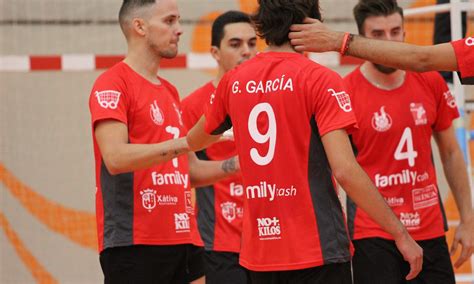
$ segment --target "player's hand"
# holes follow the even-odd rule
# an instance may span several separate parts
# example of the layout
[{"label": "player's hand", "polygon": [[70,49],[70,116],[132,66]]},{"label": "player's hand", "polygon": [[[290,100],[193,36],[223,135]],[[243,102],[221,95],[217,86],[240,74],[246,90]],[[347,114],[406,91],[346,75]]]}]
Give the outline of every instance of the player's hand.
[{"label": "player's hand", "polygon": [[468,260],[473,253],[474,249],[474,217],[471,217],[468,221],[460,223],[458,227],[456,228],[452,246],[451,245],[450,254],[453,255],[455,254],[460,244],[462,247],[460,255],[454,264],[454,267],[458,268],[467,260]]},{"label": "player's hand", "polygon": [[318,20],[310,18],[306,18],[303,24],[295,24],[291,26],[289,36],[291,43],[297,51],[309,51],[316,52],[335,51],[339,51],[341,47],[344,35],[344,33],[330,30]]},{"label": "player's hand", "polygon": [[415,278],[418,275],[422,268],[423,260],[423,250],[413,239],[406,231],[402,236],[395,240],[398,249],[402,255],[405,261],[409,262],[410,266],[410,271],[406,277],[406,280],[410,280]]}]

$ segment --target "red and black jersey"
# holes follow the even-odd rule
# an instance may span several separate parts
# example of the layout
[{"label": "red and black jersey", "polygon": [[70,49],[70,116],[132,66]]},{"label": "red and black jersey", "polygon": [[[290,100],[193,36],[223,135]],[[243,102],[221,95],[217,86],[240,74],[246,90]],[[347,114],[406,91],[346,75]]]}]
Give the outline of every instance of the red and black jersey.
[{"label": "red and black jersey", "polygon": [[[196,193],[196,212],[199,230],[206,250],[234,252],[238,253],[240,249],[243,212],[243,189],[241,176],[239,174],[227,178],[210,186],[197,188]],[[216,89],[213,84],[209,82],[183,99],[181,105],[183,120],[186,127],[190,129],[195,125],[204,112],[204,108],[215,95]],[[201,159],[206,160],[224,160],[236,155],[237,153],[234,142],[228,141],[214,144],[202,151],[197,152],[197,156]]]},{"label": "red and black jersey", "polygon": [[[455,101],[442,78],[437,72],[419,73],[407,72],[404,84],[399,88],[389,91],[376,88],[364,77],[358,68],[344,79],[351,97],[359,128],[351,137],[357,152],[357,160],[372,180],[388,204],[415,240],[424,240],[443,236],[446,229],[445,217],[439,193],[435,169],[432,156],[431,139],[433,132],[443,131],[451,126],[453,120],[459,116]],[[354,239],[377,237],[392,239],[391,235],[387,233],[378,225],[361,209],[357,207],[348,199],[348,222]]]},{"label": "red and black jersey", "polygon": [[356,124],[349,97],[345,91],[342,80],[336,73],[313,62],[300,54],[267,52],[260,54],[226,74],[219,84],[215,97],[206,112],[206,131],[211,134],[221,133],[232,126],[241,167],[245,197],[242,241],[240,264],[251,270],[264,271],[295,270],[333,263],[348,262],[351,258],[351,245],[329,165],[320,137],[334,130],[345,129],[352,131]]},{"label": "red and black jersey", "polygon": [[98,122],[111,119],[121,122],[128,127],[128,143],[141,144],[158,143],[186,135],[186,130],[181,120],[178,94],[175,88],[165,80],[160,77],[161,85],[155,85],[143,78],[122,61],[104,73],[96,80],[91,93],[89,103],[92,119],[96,175],[96,213],[100,252],[106,248],[139,244],[158,245],[165,245],[191,243],[191,233],[193,208],[191,202],[190,182],[187,156],[183,155],[161,164],[143,170],[115,175],[111,175],[105,166],[95,138],[94,129]]},{"label": "red and black jersey", "polygon": [[461,80],[464,84],[474,84],[474,37],[469,37],[464,39],[458,40],[451,43],[454,49],[457,61],[460,74]]}]

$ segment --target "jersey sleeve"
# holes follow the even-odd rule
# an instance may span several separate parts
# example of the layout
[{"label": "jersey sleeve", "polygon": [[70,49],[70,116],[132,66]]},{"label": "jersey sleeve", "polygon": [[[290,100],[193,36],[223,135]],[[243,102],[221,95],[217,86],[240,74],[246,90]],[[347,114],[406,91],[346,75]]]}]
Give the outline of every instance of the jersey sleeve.
[{"label": "jersey sleeve", "polygon": [[459,114],[455,99],[449,89],[444,80],[438,72],[430,72],[423,75],[427,78],[428,87],[429,85],[432,90],[434,97],[435,95],[437,106],[437,114],[433,128],[434,131],[441,131],[446,129],[450,127],[453,120],[459,117]]},{"label": "jersey sleeve", "polygon": [[218,86],[215,94],[206,105],[204,113],[206,118],[205,129],[206,133],[213,135],[221,134],[232,127],[232,124],[230,120],[226,106],[227,94],[230,91],[229,86],[229,75],[233,72],[228,72],[221,80]]},{"label": "jersey sleeve", "polygon": [[464,39],[458,40],[451,43],[454,49],[458,66],[461,76],[461,78],[465,79],[469,79],[474,80],[474,37],[469,37]]},{"label": "jersey sleeve", "polygon": [[116,76],[110,76],[111,74],[103,73],[96,81],[92,89],[89,100],[89,105],[93,128],[99,120],[112,119],[128,124],[127,115],[127,111],[129,104],[129,98],[127,94],[127,89],[124,83]]},{"label": "jersey sleeve", "polygon": [[343,80],[338,74],[328,69],[322,71],[318,70],[308,73],[312,75],[307,79],[311,100],[310,104],[318,126],[319,132],[321,136],[333,130],[344,129],[350,134],[357,129],[357,125],[356,118],[353,111],[350,97],[346,90]]},{"label": "jersey sleeve", "polygon": [[199,104],[196,100],[197,97],[195,93],[193,93],[183,99],[181,103],[182,116],[184,125],[187,129],[191,129],[197,122],[200,118],[203,113],[203,106]]}]

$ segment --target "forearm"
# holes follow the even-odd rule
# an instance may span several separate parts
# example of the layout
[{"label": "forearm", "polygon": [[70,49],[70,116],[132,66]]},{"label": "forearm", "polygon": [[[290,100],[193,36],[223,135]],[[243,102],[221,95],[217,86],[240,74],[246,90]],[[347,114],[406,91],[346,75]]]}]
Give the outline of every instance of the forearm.
[{"label": "forearm", "polygon": [[394,214],[370,179],[360,166],[358,164],[351,167],[353,168],[346,171],[352,173],[344,177],[336,178],[349,197],[355,202],[357,206],[365,212],[378,224],[387,232],[392,235],[394,239],[398,239],[408,233],[399,220]]},{"label": "forearm", "polygon": [[378,40],[370,39],[360,36],[354,36],[353,40],[350,44],[347,54],[367,60],[375,63],[389,66],[400,69],[406,69],[418,72],[435,71],[433,70],[446,71],[453,71],[457,70],[457,64],[453,49],[449,43],[432,46],[421,46],[400,42]]},{"label": "forearm", "polygon": [[472,221],[473,215],[471,193],[466,167],[463,156],[461,150],[455,151],[446,157],[443,158],[443,167],[446,178],[449,185],[453,194],[454,199],[459,211],[460,217],[462,222]]},{"label": "forearm", "polygon": [[203,115],[200,119],[188,133],[187,136],[187,142],[189,146],[192,151],[198,151],[206,148],[212,144],[219,140],[220,135],[210,135],[205,132],[205,118]]},{"label": "forearm", "polygon": [[111,147],[107,153],[103,153],[103,158],[108,170],[113,175],[122,173],[135,171],[149,168],[155,165],[167,162],[180,155],[187,153],[189,150],[185,137],[174,139],[155,144],[122,144]]},{"label": "forearm", "polygon": [[235,156],[231,158],[223,161],[207,161],[197,160],[191,161],[192,158],[190,158],[190,179],[192,187],[197,187],[209,185],[213,184],[218,181],[224,178],[231,176],[239,171],[238,161]]}]

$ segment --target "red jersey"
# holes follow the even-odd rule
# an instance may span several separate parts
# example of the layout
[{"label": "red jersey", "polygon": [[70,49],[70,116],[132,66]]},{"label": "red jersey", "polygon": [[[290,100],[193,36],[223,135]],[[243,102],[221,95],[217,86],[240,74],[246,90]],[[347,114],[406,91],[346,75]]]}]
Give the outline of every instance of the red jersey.
[{"label": "red jersey", "polygon": [[[415,240],[424,240],[443,236],[447,227],[436,178],[436,174],[432,158],[431,138],[433,132],[443,131],[452,125],[452,120],[459,116],[455,101],[442,78],[437,72],[421,73],[407,72],[404,84],[395,90],[388,91],[377,88],[367,81],[358,68],[345,78],[346,85],[351,96],[359,128],[352,136],[353,143],[358,152],[357,160],[372,180],[388,204]],[[349,200],[348,205],[348,221],[353,239],[359,239],[372,237],[393,238],[371,219],[362,209],[358,208]]]},{"label": "red jersey", "polygon": [[[196,212],[199,230],[206,250],[234,252],[240,252],[243,211],[243,189],[241,176],[239,174],[227,178],[211,186],[201,187],[196,190]],[[181,104],[184,125],[189,129],[193,127],[204,113],[204,108],[209,102],[215,94],[216,89],[213,84],[209,82],[182,100]],[[224,160],[236,155],[237,153],[234,142],[228,141],[214,144],[202,151],[197,152],[197,156],[201,159],[206,160]]]},{"label": "red jersey", "polygon": [[459,73],[460,71],[461,80],[466,84],[474,84],[474,37],[469,37],[464,39],[458,40],[451,43],[454,49],[458,65]]},{"label": "red jersey", "polygon": [[91,93],[89,103],[92,118],[92,122],[96,175],[96,212],[100,252],[106,248],[139,244],[156,245],[165,245],[191,243],[191,233],[193,208],[191,204],[190,182],[187,156],[183,155],[165,163],[143,170],[115,175],[110,174],[104,164],[95,137],[94,130],[97,122],[109,119],[120,121],[128,127],[128,143],[139,144],[157,143],[184,136],[186,131],[180,117],[179,98],[176,89],[164,79],[160,78],[161,85],[155,85],[143,78],[122,61],[104,73],[96,80]]},{"label": "red jersey", "polygon": [[262,271],[295,270],[333,263],[348,262],[351,258],[351,245],[329,165],[321,140],[322,136],[331,131],[341,129],[351,130],[356,124],[349,97],[345,92],[341,78],[334,72],[309,60],[299,53],[261,53],[226,74],[219,84],[215,97],[206,113],[206,132],[215,134],[221,133],[232,126],[239,156],[245,193],[243,230],[240,263],[249,270]]}]

